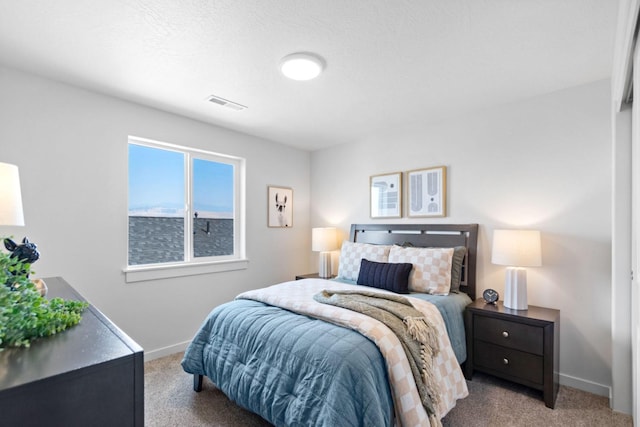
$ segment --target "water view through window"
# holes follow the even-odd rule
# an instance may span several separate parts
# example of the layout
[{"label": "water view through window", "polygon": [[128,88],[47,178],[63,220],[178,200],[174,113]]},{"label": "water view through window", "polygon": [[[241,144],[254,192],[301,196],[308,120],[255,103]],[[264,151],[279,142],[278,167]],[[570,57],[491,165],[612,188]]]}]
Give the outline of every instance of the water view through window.
[{"label": "water view through window", "polygon": [[[234,168],[232,164],[196,157],[188,153],[129,143],[129,232],[128,265],[137,265],[180,262],[193,258],[234,255]],[[187,184],[189,177],[191,184],[190,224],[185,223],[187,200]],[[193,250],[185,253],[185,247]]]}]

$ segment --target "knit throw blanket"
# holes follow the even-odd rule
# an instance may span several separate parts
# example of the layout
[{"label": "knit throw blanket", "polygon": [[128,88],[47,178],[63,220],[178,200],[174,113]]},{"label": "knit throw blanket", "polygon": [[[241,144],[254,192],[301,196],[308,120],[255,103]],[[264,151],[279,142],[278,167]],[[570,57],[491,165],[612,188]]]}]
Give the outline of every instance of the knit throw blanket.
[{"label": "knit throw blanket", "polygon": [[437,402],[439,396],[435,379],[433,373],[433,361],[440,350],[437,329],[425,318],[421,312],[414,308],[408,299],[398,295],[361,291],[330,291],[324,290],[314,296],[314,300],[321,303],[337,306],[367,315],[383,323],[396,334],[402,345],[408,359],[422,403],[429,415],[432,425],[439,424],[434,406]]}]

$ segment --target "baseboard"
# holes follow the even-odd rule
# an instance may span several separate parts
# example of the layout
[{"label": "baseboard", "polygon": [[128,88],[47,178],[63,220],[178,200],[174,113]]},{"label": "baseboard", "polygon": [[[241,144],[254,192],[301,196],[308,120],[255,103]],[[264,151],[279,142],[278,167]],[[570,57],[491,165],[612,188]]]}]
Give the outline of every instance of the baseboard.
[{"label": "baseboard", "polygon": [[574,388],[611,399],[611,386],[607,386],[590,381],[564,374],[559,374],[559,380],[560,384],[566,386]]},{"label": "baseboard", "polygon": [[187,347],[191,340],[180,343],[158,349],[144,352],[144,360],[149,361],[181,352],[185,351]]}]

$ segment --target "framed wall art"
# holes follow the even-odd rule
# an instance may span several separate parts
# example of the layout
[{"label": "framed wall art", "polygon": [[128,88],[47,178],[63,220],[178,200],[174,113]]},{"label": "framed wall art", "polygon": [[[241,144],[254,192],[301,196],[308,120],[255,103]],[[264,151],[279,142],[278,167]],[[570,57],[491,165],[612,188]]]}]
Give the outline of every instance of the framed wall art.
[{"label": "framed wall art", "polygon": [[408,217],[446,217],[446,166],[436,167],[411,171],[407,172],[408,194]]},{"label": "framed wall art", "polygon": [[285,187],[268,186],[268,227],[285,228],[291,228],[293,225],[293,189]]},{"label": "framed wall art", "polygon": [[370,214],[371,218],[398,218],[402,216],[402,172],[372,176],[370,178]]}]

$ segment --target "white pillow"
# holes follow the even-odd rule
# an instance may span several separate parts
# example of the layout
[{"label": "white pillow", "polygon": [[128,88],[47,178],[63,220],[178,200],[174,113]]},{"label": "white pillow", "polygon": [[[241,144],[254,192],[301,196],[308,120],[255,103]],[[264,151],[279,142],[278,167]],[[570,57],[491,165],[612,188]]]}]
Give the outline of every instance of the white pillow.
[{"label": "white pillow", "polygon": [[357,281],[359,273],[362,258],[376,262],[387,262],[391,245],[378,245],[344,241],[342,245],[339,263],[338,278],[348,280]]},{"label": "white pillow", "polygon": [[413,269],[409,277],[409,290],[413,292],[419,292],[437,295],[448,295],[450,290],[451,280],[451,271],[454,248],[428,248],[406,247],[395,246],[391,248],[388,259],[390,263],[409,263],[413,264]]}]

